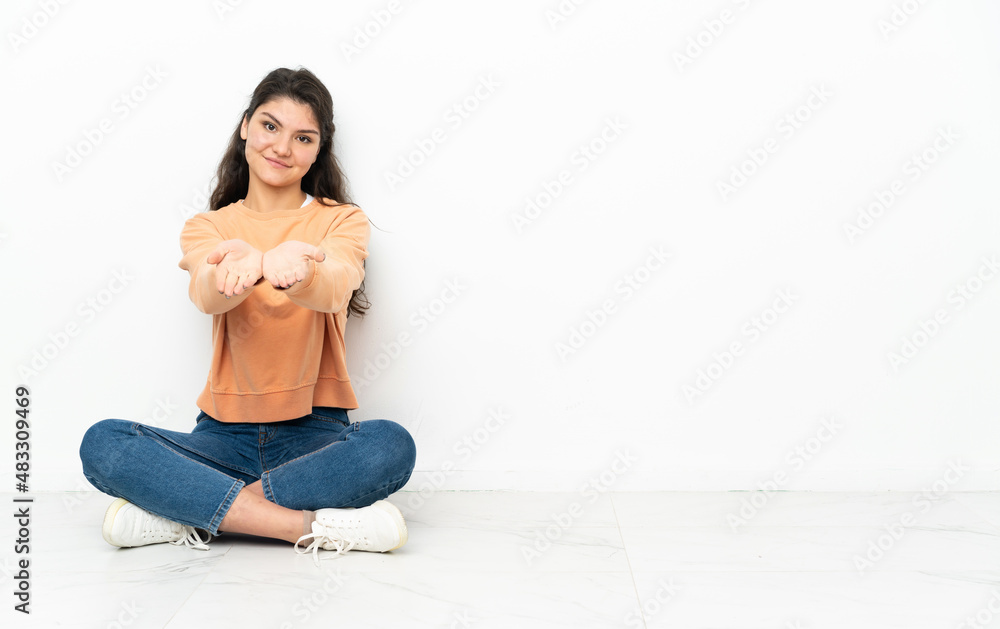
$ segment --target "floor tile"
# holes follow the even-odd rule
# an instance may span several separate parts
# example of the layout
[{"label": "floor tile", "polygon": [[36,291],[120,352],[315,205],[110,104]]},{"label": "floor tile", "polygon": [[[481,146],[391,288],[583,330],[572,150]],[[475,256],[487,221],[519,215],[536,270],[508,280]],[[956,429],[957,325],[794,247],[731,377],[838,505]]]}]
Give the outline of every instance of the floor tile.
[{"label": "floor tile", "polygon": [[[392,553],[319,553],[319,564],[282,541],[222,534],[204,551],[164,544],[132,549],[114,549],[101,539],[102,516],[111,499],[96,492],[38,494],[31,506],[31,626],[9,606],[0,613],[0,626],[181,628],[206,626],[301,627],[671,627],[707,629],[934,628],[1000,624],[1000,548],[1000,493],[947,492],[925,505],[927,495],[890,492],[779,492],[745,503],[755,492],[617,492],[589,498],[578,493],[449,491],[424,494],[403,491],[389,498],[406,516],[410,542]],[[0,555],[1,588],[15,588],[13,550]],[[734,527],[728,517],[748,504],[757,511]],[[10,528],[0,531],[3,547],[13,549]]]}]

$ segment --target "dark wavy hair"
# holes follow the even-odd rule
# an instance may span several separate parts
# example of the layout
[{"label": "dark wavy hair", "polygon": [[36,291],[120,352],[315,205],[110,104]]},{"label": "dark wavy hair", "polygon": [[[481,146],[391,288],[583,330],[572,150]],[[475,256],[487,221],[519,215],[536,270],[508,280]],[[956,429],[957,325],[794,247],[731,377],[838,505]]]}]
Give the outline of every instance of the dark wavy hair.
[{"label": "dark wavy hair", "polygon": [[[307,69],[301,67],[296,70],[278,68],[267,74],[254,90],[248,108],[241,114],[227,148],[219,164],[216,175],[216,184],[210,198],[209,211],[215,211],[246,197],[249,185],[249,167],[245,155],[246,141],[239,136],[244,117],[248,122],[259,106],[284,96],[297,103],[309,106],[320,127],[320,146],[317,158],[301,181],[301,189],[323,204],[329,199],[337,203],[356,205],[350,198],[348,182],[333,151],[335,129],[332,98],[329,91],[317,77]],[[347,309],[347,315],[355,314],[362,317],[371,305],[364,293],[365,285],[363,279],[361,285],[353,293]]]}]

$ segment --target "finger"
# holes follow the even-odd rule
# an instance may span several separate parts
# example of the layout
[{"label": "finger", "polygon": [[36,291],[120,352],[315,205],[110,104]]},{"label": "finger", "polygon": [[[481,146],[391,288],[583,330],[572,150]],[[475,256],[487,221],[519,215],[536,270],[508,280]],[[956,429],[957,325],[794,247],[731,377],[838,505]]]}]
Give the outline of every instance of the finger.
[{"label": "finger", "polygon": [[241,280],[239,285],[242,292],[247,290],[253,286],[254,281],[252,278],[252,271],[247,271],[240,275],[240,280]]},{"label": "finger", "polygon": [[272,270],[270,275],[269,280],[272,286],[276,289],[282,288],[283,277],[281,273],[277,271]]},{"label": "finger", "polygon": [[224,293],[227,297],[231,297],[234,293],[234,289],[239,279],[235,273],[229,273],[226,278],[225,288]]},{"label": "finger", "polygon": [[246,291],[245,284],[245,275],[238,272],[234,274],[236,279],[233,286],[232,293],[235,296],[241,295]]},{"label": "finger", "polygon": [[246,281],[246,288],[248,289],[257,285],[262,277],[260,270],[255,269],[247,274]]},{"label": "finger", "polygon": [[227,270],[222,267],[216,267],[215,280],[216,278],[216,288],[219,293],[222,294],[225,292],[225,283],[227,275]]},{"label": "finger", "polygon": [[317,247],[314,252],[312,258],[314,260],[317,262],[323,262],[326,258],[326,254],[322,250]]}]

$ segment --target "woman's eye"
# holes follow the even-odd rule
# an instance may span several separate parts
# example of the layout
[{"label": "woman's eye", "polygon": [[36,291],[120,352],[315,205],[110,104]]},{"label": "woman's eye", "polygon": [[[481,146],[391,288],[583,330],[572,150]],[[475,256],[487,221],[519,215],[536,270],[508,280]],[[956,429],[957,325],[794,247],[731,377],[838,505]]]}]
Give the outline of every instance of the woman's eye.
[{"label": "woman's eye", "polygon": [[263,122],[264,126],[270,131],[276,129],[276,128],[273,123],[267,122]]},{"label": "woman's eye", "polygon": [[311,142],[311,138],[308,136],[299,136],[299,139],[305,143],[307,143]]}]

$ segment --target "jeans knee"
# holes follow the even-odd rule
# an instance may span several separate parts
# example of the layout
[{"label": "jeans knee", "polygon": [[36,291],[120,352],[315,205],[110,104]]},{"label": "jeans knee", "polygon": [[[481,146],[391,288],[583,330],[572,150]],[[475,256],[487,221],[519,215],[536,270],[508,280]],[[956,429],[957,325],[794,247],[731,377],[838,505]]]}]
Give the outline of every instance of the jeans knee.
[{"label": "jeans knee", "polygon": [[114,448],[114,444],[122,433],[123,428],[130,423],[119,419],[106,419],[93,424],[85,433],[81,442],[79,453],[86,474],[90,474],[103,462],[107,462],[110,449]]},{"label": "jeans knee", "polygon": [[391,453],[397,464],[411,472],[414,467],[416,459],[416,448],[414,439],[405,427],[394,421],[384,420],[370,420],[375,422],[381,438],[384,443],[387,452]]}]

